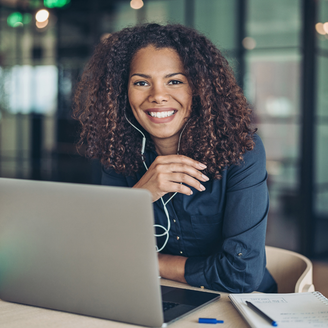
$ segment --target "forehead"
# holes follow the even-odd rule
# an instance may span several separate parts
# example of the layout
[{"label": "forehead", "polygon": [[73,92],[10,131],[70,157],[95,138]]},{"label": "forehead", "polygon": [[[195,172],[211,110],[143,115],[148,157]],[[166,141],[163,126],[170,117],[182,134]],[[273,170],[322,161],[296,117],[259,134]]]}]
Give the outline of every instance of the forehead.
[{"label": "forehead", "polygon": [[184,67],[182,62],[178,54],[174,49],[170,48],[156,48],[150,45],[137,51],[133,57],[130,66],[130,74],[137,73],[135,72],[144,73],[155,71],[175,72],[177,71],[184,72]]}]

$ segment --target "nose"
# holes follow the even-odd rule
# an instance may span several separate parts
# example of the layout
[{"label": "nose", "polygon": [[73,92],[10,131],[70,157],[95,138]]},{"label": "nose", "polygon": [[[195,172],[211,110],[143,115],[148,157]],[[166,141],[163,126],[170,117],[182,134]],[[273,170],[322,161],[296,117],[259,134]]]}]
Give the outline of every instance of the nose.
[{"label": "nose", "polygon": [[170,96],[168,93],[168,91],[163,84],[159,83],[153,85],[150,90],[149,98],[148,98],[150,102],[159,103],[167,102],[168,101]]}]

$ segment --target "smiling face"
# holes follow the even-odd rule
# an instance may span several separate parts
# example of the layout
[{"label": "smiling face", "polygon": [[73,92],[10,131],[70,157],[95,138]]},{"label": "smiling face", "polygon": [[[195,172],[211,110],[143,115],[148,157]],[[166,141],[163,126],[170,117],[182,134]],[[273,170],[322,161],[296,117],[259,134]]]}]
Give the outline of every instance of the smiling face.
[{"label": "smiling face", "polygon": [[135,117],[139,123],[151,136],[157,148],[168,147],[172,149],[177,146],[179,134],[191,112],[192,97],[192,93],[190,85],[186,76],[184,68],[180,58],[176,51],[170,48],[165,48],[157,49],[153,46],[148,46],[139,50],[134,56],[130,66],[130,71],[128,87],[128,95],[130,106]]}]

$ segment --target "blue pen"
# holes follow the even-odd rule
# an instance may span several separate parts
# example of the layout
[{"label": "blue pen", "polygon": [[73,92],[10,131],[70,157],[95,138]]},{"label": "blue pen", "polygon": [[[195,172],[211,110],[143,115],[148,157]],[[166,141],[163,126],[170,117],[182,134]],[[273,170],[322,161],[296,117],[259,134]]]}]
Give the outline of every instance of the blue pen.
[{"label": "blue pen", "polygon": [[220,323],[224,323],[224,321],[222,320],[218,320],[214,318],[199,318],[198,323],[214,324]]},{"label": "blue pen", "polygon": [[246,304],[261,316],[269,322],[272,326],[277,327],[278,325],[276,321],[271,318],[262,311],[252,303],[248,301],[246,301]]}]

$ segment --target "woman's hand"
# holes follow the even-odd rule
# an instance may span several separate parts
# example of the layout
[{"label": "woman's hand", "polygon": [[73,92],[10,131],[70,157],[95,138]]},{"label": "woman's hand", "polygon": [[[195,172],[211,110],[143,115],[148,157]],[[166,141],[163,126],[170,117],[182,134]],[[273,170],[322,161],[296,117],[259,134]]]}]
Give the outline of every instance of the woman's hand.
[{"label": "woman's hand", "polygon": [[133,188],[140,188],[149,190],[152,194],[154,202],[167,193],[172,193],[177,192],[188,195],[192,194],[190,187],[192,187],[200,191],[204,191],[205,187],[198,181],[209,181],[208,177],[202,174],[201,170],[205,169],[207,166],[188,157],[181,155],[168,155],[166,156],[158,156],[140,180],[135,184]]}]

